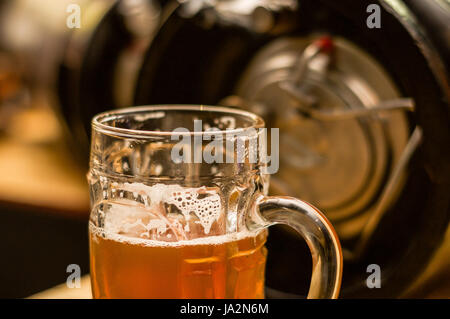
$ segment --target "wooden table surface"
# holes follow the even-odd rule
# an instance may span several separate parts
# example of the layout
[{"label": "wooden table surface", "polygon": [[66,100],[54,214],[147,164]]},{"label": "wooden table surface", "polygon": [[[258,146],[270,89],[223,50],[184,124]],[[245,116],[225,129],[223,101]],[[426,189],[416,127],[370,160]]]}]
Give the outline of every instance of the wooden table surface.
[{"label": "wooden table surface", "polygon": [[91,287],[90,283],[90,279],[89,275],[86,275],[81,278],[80,283],[80,288],[69,288],[66,283],[61,284],[55,287],[33,295],[28,298],[31,299],[92,299]]}]

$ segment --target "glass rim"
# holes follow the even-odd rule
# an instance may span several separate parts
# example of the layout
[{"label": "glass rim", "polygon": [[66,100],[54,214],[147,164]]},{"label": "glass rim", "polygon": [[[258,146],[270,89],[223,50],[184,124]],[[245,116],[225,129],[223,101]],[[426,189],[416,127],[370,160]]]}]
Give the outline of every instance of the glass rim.
[{"label": "glass rim", "polygon": [[[251,129],[263,128],[265,124],[264,120],[259,116],[251,112],[231,107],[194,104],[157,104],[151,105],[133,106],[110,111],[103,112],[96,115],[92,118],[91,124],[93,129],[101,133],[108,134],[120,137],[131,138],[166,137],[177,136],[199,136],[208,135],[231,134],[238,134]],[[221,130],[180,132],[181,131],[156,131],[150,130],[128,129],[105,124],[106,121],[112,120],[117,117],[123,115],[130,115],[134,113],[165,111],[177,111],[175,110],[186,111],[203,111],[228,114],[231,115],[239,115],[249,119],[251,126],[238,128]]]}]

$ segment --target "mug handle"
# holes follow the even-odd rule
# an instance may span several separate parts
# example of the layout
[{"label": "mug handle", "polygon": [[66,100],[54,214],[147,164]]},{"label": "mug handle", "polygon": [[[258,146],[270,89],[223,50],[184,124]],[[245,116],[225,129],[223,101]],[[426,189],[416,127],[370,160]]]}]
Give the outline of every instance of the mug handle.
[{"label": "mug handle", "polygon": [[306,240],[312,255],[312,274],[310,286],[307,299],[317,299],[321,298],[330,299],[334,299],[338,297],[341,284],[343,264],[343,260],[342,251],[337,234],[329,221],[321,212],[311,205],[296,198],[284,196],[268,196],[258,195],[255,200],[253,206],[249,212],[249,217],[246,222],[247,226],[250,230],[256,230],[278,224],[284,224],[293,228]]}]

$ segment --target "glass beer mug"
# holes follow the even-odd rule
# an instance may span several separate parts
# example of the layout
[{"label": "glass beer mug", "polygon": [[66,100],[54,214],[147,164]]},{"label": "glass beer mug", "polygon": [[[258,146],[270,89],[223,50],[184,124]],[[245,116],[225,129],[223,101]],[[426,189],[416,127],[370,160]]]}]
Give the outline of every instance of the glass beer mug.
[{"label": "glass beer mug", "polygon": [[[91,202],[91,212],[89,226],[92,292],[94,298],[264,298],[264,280],[267,251],[264,245],[268,234],[267,227],[276,224],[286,224],[298,231],[307,242],[312,253],[313,269],[308,298],[336,298],[339,292],[342,273],[342,253],[337,236],[328,220],[316,208],[296,198],[267,196],[269,181],[268,161],[264,155],[267,150],[267,133],[264,129],[264,120],[251,113],[226,107],[164,105],[128,108],[100,114],[92,120],[92,137],[89,179]],[[273,155],[277,145],[271,145]]]}]

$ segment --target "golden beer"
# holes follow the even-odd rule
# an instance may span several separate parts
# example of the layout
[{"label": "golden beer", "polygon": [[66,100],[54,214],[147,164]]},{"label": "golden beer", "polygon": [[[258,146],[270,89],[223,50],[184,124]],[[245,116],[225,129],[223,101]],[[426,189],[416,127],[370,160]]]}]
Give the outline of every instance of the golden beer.
[{"label": "golden beer", "polygon": [[257,234],[225,235],[187,241],[187,243],[167,243],[148,240],[135,240],[119,235],[109,236],[92,230],[95,226],[91,225],[90,239],[92,290],[94,298],[228,298],[246,298],[251,299],[264,298],[264,279],[267,250],[264,246],[267,235],[267,230],[261,231]]}]

